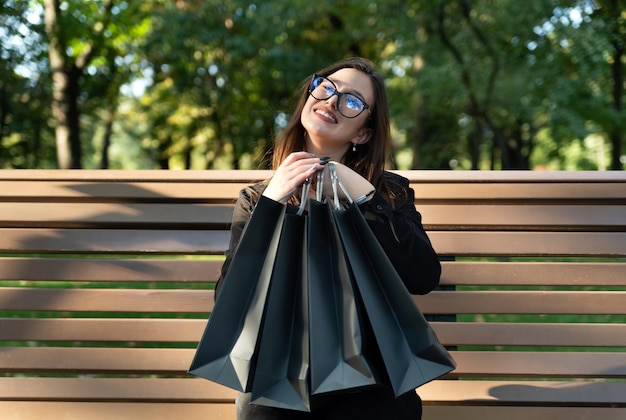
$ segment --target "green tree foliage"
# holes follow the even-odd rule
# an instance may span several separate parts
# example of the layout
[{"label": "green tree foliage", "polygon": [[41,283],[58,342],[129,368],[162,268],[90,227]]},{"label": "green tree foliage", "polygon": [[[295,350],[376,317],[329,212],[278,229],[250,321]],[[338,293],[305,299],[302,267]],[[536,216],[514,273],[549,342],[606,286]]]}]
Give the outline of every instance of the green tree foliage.
[{"label": "green tree foliage", "polygon": [[624,151],[624,42],[626,30],[623,0],[596,1],[528,0],[522,4],[513,0],[397,0],[364,2],[353,0],[266,0],[258,3],[240,0],[149,0],[138,2],[116,0],[12,0],[0,4],[0,167],[202,168],[255,168],[264,166],[275,134],[285,123],[294,90],[311,73],[337,59],[358,54],[374,60],[388,80],[396,165],[403,168],[523,169],[541,167],[556,169],[621,169]]}]

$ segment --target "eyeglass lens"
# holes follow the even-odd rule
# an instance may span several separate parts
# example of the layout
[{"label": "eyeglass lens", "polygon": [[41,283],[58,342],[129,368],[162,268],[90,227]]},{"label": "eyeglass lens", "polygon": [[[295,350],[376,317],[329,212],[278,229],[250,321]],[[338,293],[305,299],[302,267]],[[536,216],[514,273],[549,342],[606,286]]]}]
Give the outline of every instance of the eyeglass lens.
[{"label": "eyeglass lens", "polygon": [[345,117],[350,118],[354,118],[361,114],[369,106],[359,97],[350,93],[339,92],[333,82],[325,77],[316,75],[312,81],[308,92],[317,100],[324,100],[328,99],[334,95],[338,95],[338,111]]}]

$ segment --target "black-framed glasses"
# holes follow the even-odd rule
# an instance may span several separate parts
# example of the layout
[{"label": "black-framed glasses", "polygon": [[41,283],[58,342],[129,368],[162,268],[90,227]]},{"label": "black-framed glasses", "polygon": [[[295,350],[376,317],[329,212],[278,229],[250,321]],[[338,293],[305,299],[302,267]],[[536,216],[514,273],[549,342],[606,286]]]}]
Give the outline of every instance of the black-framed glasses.
[{"label": "black-framed glasses", "polygon": [[330,80],[323,76],[315,74],[313,77],[308,90],[309,94],[314,98],[318,100],[326,100],[337,94],[338,102],[337,108],[340,114],[347,118],[355,118],[365,111],[369,109],[369,105],[361,98],[355,94],[342,92],[338,91],[337,86]]}]

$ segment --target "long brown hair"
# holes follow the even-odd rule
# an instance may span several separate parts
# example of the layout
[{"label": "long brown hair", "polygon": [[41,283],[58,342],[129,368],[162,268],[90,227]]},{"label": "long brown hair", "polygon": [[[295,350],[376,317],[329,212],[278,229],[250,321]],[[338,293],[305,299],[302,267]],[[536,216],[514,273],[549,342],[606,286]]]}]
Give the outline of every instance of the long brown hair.
[{"label": "long brown hair", "polygon": [[[370,111],[371,113],[367,123],[372,132],[372,136],[368,142],[357,146],[356,151],[349,149],[344,156],[342,162],[371,182],[378,191],[392,201],[391,193],[384,177],[385,165],[388,161],[390,150],[390,126],[387,97],[383,77],[376,71],[375,66],[370,60],[358,57],[354,57],[337,62],[315,73],[324,76],[328,76],[341,69],[348,68],[359,70],[369,76],[374,89],[374,103]],[[297,92],[298,98],[295,108],[287,125],[277,136],[272,159],[272,168],[276,169],[291,152],[305,150],[306,132],[300,121],[301,114],[309,94],[308,90],[312,75],[302,82]]]}]

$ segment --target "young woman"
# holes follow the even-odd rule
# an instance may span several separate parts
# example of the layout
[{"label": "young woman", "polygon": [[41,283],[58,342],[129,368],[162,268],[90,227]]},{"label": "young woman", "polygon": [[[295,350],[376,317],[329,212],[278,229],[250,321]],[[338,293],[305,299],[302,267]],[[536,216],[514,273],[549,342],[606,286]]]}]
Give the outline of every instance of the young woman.
[{"label": "young woman", "polygon": [[[328,161],[334,161],[337,172],[350,196],[359,199],[359,206],[376,236],[410,292],[414,294],[426,294],[438,285],[441,270],[439,261],[421,224],[421,216],[414,207],[414,193],[407,179],[384,170],[389,157],[390,143],[389,115],[384,80],[370,61],[362,58],[352,58],[334,64],[308,78],[301,87],[299,100],[288,124],[277,139],[273,155],[273,177],[268,181],[251,186],[241,191],[234,213],[230,242],[220,281],[225,276],[246,224],[260,195],[297,206],[301,199],[296,192],[304,182],[324,169]],[[421,418],[421,401],[414,390],[395,398],[391,389],[379,387],[359,390],[318,398],[311,413],[305,413],[266,407],[250,404],[250,394],[240,394],[237,399],[237,416],[238,420],[323,419],[376,419],[413,420]],[[311,197],[315,197],[315,181],[310,190]],[[324,196],[332,194],[330,188],[324,188]]]}]

